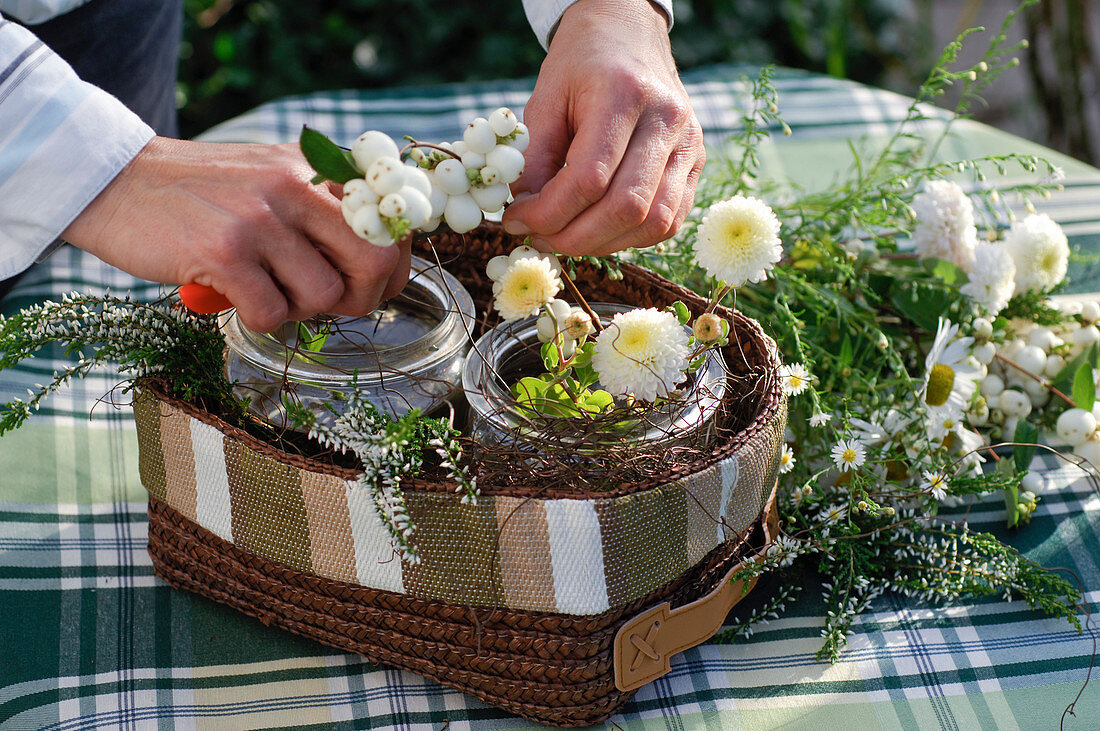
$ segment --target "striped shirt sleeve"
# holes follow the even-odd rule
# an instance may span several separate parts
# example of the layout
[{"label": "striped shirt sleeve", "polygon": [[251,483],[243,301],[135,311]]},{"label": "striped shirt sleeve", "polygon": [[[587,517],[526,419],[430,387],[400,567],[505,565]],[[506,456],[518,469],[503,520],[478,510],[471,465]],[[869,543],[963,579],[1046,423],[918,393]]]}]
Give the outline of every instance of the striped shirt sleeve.
[{"label": "striped shirt sleeve", "polygon": [[[543,48],[548,49],[550,39],[562,16],[577,0],[523,0],[524,9],[531,26]],[[650,0],[651,3],[663,10],[667,18],[670,30],[673,22],[672,0]]]},{"label": "striped shirt sleeve", "polygon": [[15,275],[30,266],[154,135],[153,130],[110,94],[80,80],[69,66],[24,27],[0,17],[0,280]]}]

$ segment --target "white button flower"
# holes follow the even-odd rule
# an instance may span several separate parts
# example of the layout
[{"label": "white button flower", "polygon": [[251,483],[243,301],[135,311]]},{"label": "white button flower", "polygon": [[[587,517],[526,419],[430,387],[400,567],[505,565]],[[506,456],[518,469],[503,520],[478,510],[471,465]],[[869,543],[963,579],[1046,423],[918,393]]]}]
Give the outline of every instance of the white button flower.
[{"label": "white button flower", "polygon": [[601,385],[610,393],[621,395],[633,394],[636,398],[651,402],[660,397],[665,397],[679,383],[685,379],[689,353],[688,334],[672,313],[651,308],[647,308],[616,314],[610,324],[596,338],[592,363],[599,376]]},{"label": "white button flower", "polygon": [[1015,293],[1022,293],[1030,290],[1049,291],[1064,279],[1068,265],[1069,250],[1067,238],[1060,226],[1045,214],[1028,216],[1015,222],[1004,237],[1004,244],[1016,267]]},{"label": "white button flower", "polygon": [[957,183],[944,180],[933,180],[925,183],[922,191],[914,196],[912,205],[917,221],[911,237],[918,258],[938,258],[952,262],[967,272],[973,269],[977,236],[977,231],[974,223],[973,206],[969,198]]},{"label": "white button flower", "polygon": [[975,261],[968,282],[961,287],[960,291],[985,307],[991,315],[995,315],[1007,305],[1015,290],[1016,266],[1008,249],[1003,245],[991,243],[979,243],[974,251]]},{"label": "white button flower", "polygon": [[773,266],[782,257],[782,246],[779,236],[780,222],[768,204],[755,198],[738,195],[711,205],[698,227],[695,248],[696,262],[713,277],[737,288],[746,283],[763,281]]},{"label": "white button flower", "polygon": [[505,321],[512,321],[537,314],[543,305],[551,301],[561,290],[560,265],[552,255],[541,253],[530,247],[520,246],[507,256],[497,256],[490,260],[486,268],[487,275],[493,282],[493,305]]}]

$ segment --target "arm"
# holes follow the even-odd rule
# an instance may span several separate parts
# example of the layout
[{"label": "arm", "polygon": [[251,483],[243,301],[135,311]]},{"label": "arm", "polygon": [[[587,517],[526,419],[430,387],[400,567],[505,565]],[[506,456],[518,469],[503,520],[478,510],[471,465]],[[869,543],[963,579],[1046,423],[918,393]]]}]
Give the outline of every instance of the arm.
[{"label": "arm", "polygon": [[524,117],[532,133],[525,174],[513,187],[518,199],[505,211],[505,229],[518,235],[530,234],[535,242],[566,254],[606,254],[629,247],[648,246],[675,234],[692,206],[696,184],[705,159],[701,130],[675,68],[667,35],[667,21],[662,11],[646,0],[577,0],[562,15]]},{"label": "arm", "polygon": [[309,184],[312,172],[295,146],[213,145],[154,137],[151,130],[112,96],[80,80],[68,65],[18,24],[0,21],[0,279],[25,270],[58,236],[135,276],[171,284],[196,282],[214,287],[233,301],[246,325],[266,332],[286,319],[301,319],[323,312],[361,316],[400,290],[407,280],[409,247],[379,248],[365,244],[344,224],[336,191]]}]

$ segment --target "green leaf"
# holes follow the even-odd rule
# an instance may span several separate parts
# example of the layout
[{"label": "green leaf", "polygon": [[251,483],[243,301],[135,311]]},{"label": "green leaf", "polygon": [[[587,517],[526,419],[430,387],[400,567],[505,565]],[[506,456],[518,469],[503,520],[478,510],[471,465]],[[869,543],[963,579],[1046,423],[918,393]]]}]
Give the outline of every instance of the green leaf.
[{"label": "green leaf", "polygon": [[593,367],[589,364],[580,367],[574,366],[574,376],[578,384],[578,388],[582,390],[587,388],[598,381],[599,376]]},{"label": "green leaf", "polygon": [[1019,522],[1018,495],[1018,487],[1014,484],[1004,488],[1004,496],[1006,512],[1006,519],[1007,527],[1011,528],[1016,526]]},{"label": "green leaf", "polygon": [[584,401],[587,406],[594,407],[595,412],[601,412],[611,407],[613,403],[613,398],[611,394],[604,390],[594,390],[596,391],[587,392],[584,397]]},{"label": "green leaf", "polygon": [[583,368],[588,366],[591,362],[594,351],[594,342],[587,342],[578,348],[574,357],[573,364],[575,368]]},{"label": "green leaf", "polygon": [[1080,365],[1074,377],[1072,392],[1072,397],[1077,407],[1087,411],[1091,411],[1095,402],[1095,385],[1092,365],[1086,361]]},{"label": "green leaf", "polygon": [[313,333],[305,323],[298,322],[298,345],[303,349],[314,353],[319,352],[324,345],[331,334],[331,332],[327,324],[322,327],[318,332]]},{"label": "green leaf", "polygon": [[676,317],[680,325],[686,325],[690,319],[691,313],[683,302],[676,300],[668,308]]},{"label": "green leaf", "polygon": [[897,280],[891,288],[890,295],[891,301],[898,312],[911,320],[921,328],[929,332],[936,332],[939,318],[946,315],[953,304],[957,301],[958,295],[949,291],[938,282]]},{"label": "green leaf", "polygon": [[1086,351],[1079,354],[1063,366],[1052,380],[1052,385],[1056,388],[1064,393],[1073,389],[1077,372],[1084,365],[1088,365],[1090,352]]},{"label": "green leaf", "polygon": [[555,370],[559,364],[558,350],[554,342],[550,341],[542,345],[541,350],[541,355],[545,368],[549,371]]},{"label": "green leaf", "polygon": [[1013,448],[1013,458],[1017,472],[1027,472],[1036,451],[1035,443],[1038,437],[1038,429],[1027,420],[1021,419],[1017,424],[1013,440],[1016,444]]},{"label": "green leaf", "polygon": [[512,393],[517,402],[523,405],[537,409],[536,402],[541,399],[546,389],[547,384],[539,378],[531,377],[525,377],[512,386]]},{"label": "green leaf", "polygon": [[318,175],[311,182],[318,182],[317,177],[342,184],[352,179],[363,177],[364,173],[358,170],[349,153],[342,149],[323,134],[304,125],[299,140],[300,149],[308,162]]},{"label": "green leaf", "polygon": [[931,274],[942,280],[946,284],[950,286],[960,287],[969,281],[968,277],[963,270],[955,264],[946,260],[934,258],[929,258],[922,261],[922,266]]},{"label": "green leaf", "polygon": [[845,365],[850,365],[853,361],[853,348],[851,340],[849,336],[845,335],[842,345],[839,357],[840,362]]}]

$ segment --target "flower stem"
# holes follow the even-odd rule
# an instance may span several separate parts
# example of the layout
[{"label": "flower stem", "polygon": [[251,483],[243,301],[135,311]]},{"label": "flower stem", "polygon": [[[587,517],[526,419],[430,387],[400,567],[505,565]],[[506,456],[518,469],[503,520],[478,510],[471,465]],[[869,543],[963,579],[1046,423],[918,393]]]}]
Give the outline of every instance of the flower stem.
[{"label": "flower stem", "polygon": [[1030,372],[1009,358],[997,352],[994,357],[1013,367],[1030,378],[1049,388],[1053,394],[1059,397],[1072,408],[1077,408],[1075,401],[1053,386],[1053,384],[1039,376]]},{"label": "flower stem", "polygon": [[604,329],[600,322],[599,318],[583,296],[572,280],[568,275],[563,268],[559,273],[561,278],[564,282],[572,295],[584,311],[591,318],[595,332],[598,333]]}]

